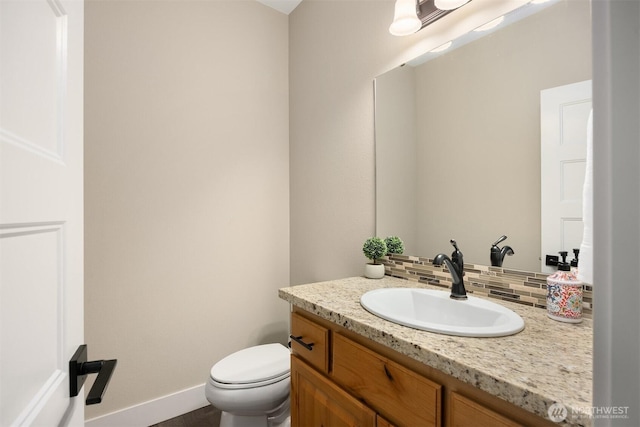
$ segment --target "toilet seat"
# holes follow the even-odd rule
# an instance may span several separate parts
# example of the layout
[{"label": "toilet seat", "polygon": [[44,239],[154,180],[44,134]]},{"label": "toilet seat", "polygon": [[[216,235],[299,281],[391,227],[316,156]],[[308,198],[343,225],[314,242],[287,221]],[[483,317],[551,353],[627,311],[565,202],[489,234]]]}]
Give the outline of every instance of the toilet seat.
[{"label": "toilet seat", "polygon": [[225,383],[219,382],[211,378],[211,384],[218,388],[223,389],[243,389],[263,387],[269,385],[276,383],[285,379],[289,378],[290,374],[286,373],[279,377],[274,378],[262,381],[251,383],[242,383],[238,384],[232,383]]},{"label": "toilet seat", "polygon": [[267,386],[286,379],[290,376],[290,352],[288,348],[278,343],[255,346],[241,350],[230,355],[221,360],[212,367],[210,373],[210,381],[217,387],[223,389],[243,389]]}]

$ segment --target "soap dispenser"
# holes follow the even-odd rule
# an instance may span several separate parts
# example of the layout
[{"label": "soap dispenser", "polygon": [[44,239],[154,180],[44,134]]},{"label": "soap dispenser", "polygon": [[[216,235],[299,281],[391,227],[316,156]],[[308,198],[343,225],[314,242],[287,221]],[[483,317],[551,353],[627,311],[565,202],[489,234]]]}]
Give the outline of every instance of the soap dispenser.
[{"label": "soap dispenser", "polygon": [[570,323],[578,323],[582,321],[583,286],[581,281],[577,277],[577,269],[572,269],[570,264],[566,260],[568,252],[561,250],[560,255],[563,260],[558,262],[558,271],[547,278],[547,315],[553,320]]},{"label": "soap dispenser", "polygon": [[571,267],[576,268],[578,267],[579,259],[579,255],[580,249],[573,249],[574,257],[574,258],[575,259],[571,260],[570,265]]}]

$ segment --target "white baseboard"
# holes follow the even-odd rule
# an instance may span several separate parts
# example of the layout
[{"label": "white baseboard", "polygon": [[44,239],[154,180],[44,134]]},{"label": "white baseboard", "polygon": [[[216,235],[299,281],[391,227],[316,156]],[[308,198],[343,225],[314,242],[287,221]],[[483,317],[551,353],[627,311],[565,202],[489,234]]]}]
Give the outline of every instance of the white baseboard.
[{"label": "white baseboard", "polygon": [[187,413],[206,406],[210,404],[205,397],[205,384],[197,386],[114,412],[94,418],[85,421],[85,427],[147,427],[177,416]]}]

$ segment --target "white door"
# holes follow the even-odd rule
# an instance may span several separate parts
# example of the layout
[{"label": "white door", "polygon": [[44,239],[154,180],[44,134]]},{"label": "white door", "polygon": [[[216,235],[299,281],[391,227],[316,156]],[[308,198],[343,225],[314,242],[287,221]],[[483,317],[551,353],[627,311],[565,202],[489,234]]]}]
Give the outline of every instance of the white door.
[{"label": "white door", "polygon": [[558,251],[567,251],[569,255],[567,260],[573,259],[573,249],[580,248],[583,235],[582,208],[582,195],[586,164],[587,121],[592,107],[591,79],[589,80],[541,91],[541,243],[542,257],[541,268],[543,272],[553,272],[556,268],[545,266],[545,255],[558,255]]},{"label": "white door", "polygon": [[69,398],[68,361],[83,341],[83,27],[84,3],[80,0],[0,0],[0,426],[31,425],[37,426],[84,425],[84,393],[77,398]]}]

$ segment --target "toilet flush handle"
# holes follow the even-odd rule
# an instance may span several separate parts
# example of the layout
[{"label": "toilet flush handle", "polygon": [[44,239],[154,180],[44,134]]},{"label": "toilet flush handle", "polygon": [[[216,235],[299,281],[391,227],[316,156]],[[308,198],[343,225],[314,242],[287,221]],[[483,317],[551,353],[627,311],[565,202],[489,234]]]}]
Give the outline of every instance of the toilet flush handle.
[{"label": "toilet flush handle", "polygon": [[301,339],[303,338],[302,336],[298,336],[290,335],[290,338],[308,350],[313,350],[313,347],[314,343],[306,343]]}]

